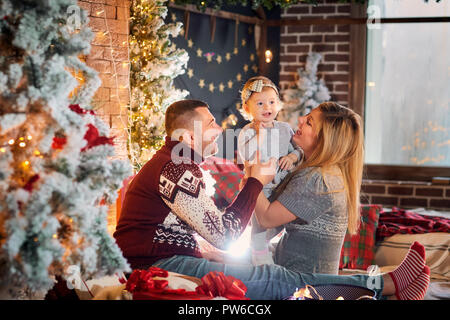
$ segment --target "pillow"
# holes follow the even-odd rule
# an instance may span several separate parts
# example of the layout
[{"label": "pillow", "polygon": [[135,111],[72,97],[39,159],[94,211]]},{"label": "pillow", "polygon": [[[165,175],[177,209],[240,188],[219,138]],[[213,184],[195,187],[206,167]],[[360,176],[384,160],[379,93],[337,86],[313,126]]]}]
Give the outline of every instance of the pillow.
[{"label": "pillow", "polygon": [[347,231],[342,248],[339,269],[361,269],[366,270],[374,261],[375,243],[376,231],[378,226],[379,216],[382,209],[382,205],[361,205],[361,222],[358,234],[351,236]]}]

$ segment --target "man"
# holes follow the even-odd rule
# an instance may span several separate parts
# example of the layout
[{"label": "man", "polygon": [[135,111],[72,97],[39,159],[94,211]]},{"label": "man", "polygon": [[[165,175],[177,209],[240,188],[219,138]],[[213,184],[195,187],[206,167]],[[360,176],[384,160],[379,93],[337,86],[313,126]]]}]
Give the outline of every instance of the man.
[{"label": "man", "polygon": [[145,269],[162,259],[177,255],[201,257],[198,244],[194,237],[195,232],[219,249],[226,249],[228,244],[238,238],[247,225],[256,204],[256,200],[263,187],[273,176],[262,174],[263,165],[257,164],[253,166],[248,180],[234,202],[224,211],[220,211],[206,191],[204,178],[198,165],[207,157],[217,153],[218,149],[216,141],[223,130],[217,124],[206,103],[195,100],[184,100],[173,103],[166,111],[165,126],[167,135],[165,145],[142,168],[130,184],[125,197],[121,214],[114,237],[133,269]]}]

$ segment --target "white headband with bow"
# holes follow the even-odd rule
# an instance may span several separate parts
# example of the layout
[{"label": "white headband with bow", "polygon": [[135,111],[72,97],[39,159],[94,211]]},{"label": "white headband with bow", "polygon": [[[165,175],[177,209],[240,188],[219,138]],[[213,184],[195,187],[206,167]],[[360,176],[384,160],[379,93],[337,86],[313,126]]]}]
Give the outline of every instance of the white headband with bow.
[{"label": "white headband with bow", "polygon": [[272,84],[268,83],[264,83],[263,80],[255,80],[244,90],[243,94],[244,102],[247,102],[253,92],[261,92],[264,86],[265,87],[270,87],[274,89],[278,96],[278,89]]}]

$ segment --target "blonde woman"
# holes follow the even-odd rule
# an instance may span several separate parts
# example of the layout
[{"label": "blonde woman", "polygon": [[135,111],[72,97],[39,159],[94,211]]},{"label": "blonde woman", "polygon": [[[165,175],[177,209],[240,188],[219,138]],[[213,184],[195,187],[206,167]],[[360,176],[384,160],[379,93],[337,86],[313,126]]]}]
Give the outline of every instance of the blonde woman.
[{"label": "blonde woman", "polygon": [[304,152],[304,161],[278,186],[272,204],[261,192],[256,205],[256,216],[262,227],[272,228],[284,225],[286,230],[276,249],[275,256],[276,263],[294,271],[316,273],[337,274],[342,244],[347,230],[352,234],[357,232],[360,218],[359,211],[359,192],[361,184],[363,164],[363,135],[359,115],[347,108],[332,102],[321,103],[306,116],[299,118],[298,128],[292,139]]}]

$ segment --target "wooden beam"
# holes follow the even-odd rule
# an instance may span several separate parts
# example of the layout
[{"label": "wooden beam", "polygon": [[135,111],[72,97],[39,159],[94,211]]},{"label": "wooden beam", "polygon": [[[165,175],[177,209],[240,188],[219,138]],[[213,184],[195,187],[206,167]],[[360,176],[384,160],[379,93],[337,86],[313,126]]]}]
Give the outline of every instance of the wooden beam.
[{"label": "wooden beam", "polygon": [[250,17],[245,15],[233,13],[226,11],[219,10],[215,10],[208,8],[205,9],[205,11],[198,10],[194,5],[178,5],[170,2],[166,5],[169,7],[194,13],[206,15],[213,15],[219,18],[227,19],[232,20],[238,20],[245,23],[250,24],[262,24],[264,21],[256,17]]},{"label": "wooden beam", "polygon": [[416,181],[426,181],[431,182],[434,177],[450,177],[450,167],[434,167],[412,166],[388,165],[380,165],[366,164],[364,167],[364,172],[363,179],[384,180]]},{"label": "wooden beam", "polygon": [[[365,98],[366,76],[366,64],[367,48],[366,50],[367,29],[365,25],[358,24],[350,25],[350,48],[349,71],[349,84],[348,88],[349,100],[349,107],[359,114],[362,119],[363,127],[364,129],[364,108]],[[366,15],[366,4],[355,4],[354,2],[351,6],[351,16],[355,18],[364,18]]]}]

